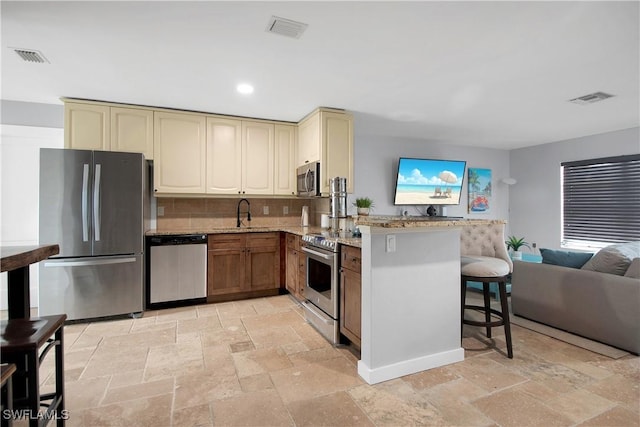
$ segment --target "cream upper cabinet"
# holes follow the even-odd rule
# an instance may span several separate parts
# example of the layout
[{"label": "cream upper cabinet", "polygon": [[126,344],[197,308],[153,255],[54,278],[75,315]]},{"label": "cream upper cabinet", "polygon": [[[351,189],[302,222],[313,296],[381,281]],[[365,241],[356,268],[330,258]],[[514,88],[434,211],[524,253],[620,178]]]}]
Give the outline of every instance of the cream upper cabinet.
[{"label": "cream upper cabinet", "polygon": [[153,159],[153,110],[113,107],[110,108],[111,140],[110,151],[135,152],[144,154],[145,158],[149,160]]},{"label": "cream upper cabinet", "polygon": [[159,195],[199,194],[224,195],[273,195],[290,196],[296,194],[296,167],[319,160],[321,166],[320,173],[321,193],[327,196],[329,192],[329,180],[334,177],[347,177],[347,192],[352,193],[354,174],[353,117],[341,109],[318,108],[297,124],[164,109],[155,110],[149,107],[65,98],[65,148],[69,148],[143,153],[146,159],[154,159],[154,192]]},{"label": "cream upper cabinet", "polygon": [[206,192],[214,194],[241,194],[242,182],[242,120],[214,117],[207,117],[206,121],[207,125],[207,181]]},{"label": "cream upper cabinet", "polygon": [[207,185],[206,192],[210,194],[227,194],[270,195],[274,194],[274,125],[270,123],[249,121],[219,117],[207,117]]},{"label": "cream upper cabinet", "polygon": [[270,195],[274,194],[274,154],[275,150],[274,135],[274,125],[270,123],[247,121],[242,121],[242,194],[263,195]]},{"label": "cream upper cabinet", "polygon": [[275,137],[274,186],[274,194],[279,195],[292,195],[296,194],[296,173],[297,161],[295,149],[296,145],[296,126],[275,124]]},{"label": "cream upper cabinet", "polygon": [[112,151],[144,153],[146,159],[153,159],[153,110],[140,108],[127,108],[111,106],[107,104],[87,102],[65,102],[65,148]]},{"label": "cream upper cabinet", "polygon": [[154,190],[157,194],[168,193],[178,194],[205,193],[206,185],[206,119],[204,115],[184,113],[171,113],[157,110],[154,114]]},{"label": "cream upper cabinet", "polygon": [[349,113],[321,111],[321,126],[322,154],[320,162],[321,172],[321,193],[330,193],[330,179],[336,177],[347,177],[347,193],[353,193],[354,170],[353,119]]},{"label": "cream upper cabinet", "polygon": [[318,109],[305,118],[299,123],[298,132],[298,167],[311,161],[320,161],[320,168],[321,191],[324,195],[329,193],[329,179],[337,177],[347,177],[347,193],[353,193],[354,168],[353,127],[353,118],[351,114],[338,110]]},{"label": "cream upper cabinet", "polygon": [[298,150],[296,167],[298,167],[308,163],[320,160],[320,148],[321,144],[320,139],[320,114],[315,113],[308,116],[301,121],[298,126]]},{"label": "cream upper cabinet", "polygon": [[64,144],[65,148],[77,149],[100,150],[110,150],[110,106],[80,103],[66,102],[64,110]]}]

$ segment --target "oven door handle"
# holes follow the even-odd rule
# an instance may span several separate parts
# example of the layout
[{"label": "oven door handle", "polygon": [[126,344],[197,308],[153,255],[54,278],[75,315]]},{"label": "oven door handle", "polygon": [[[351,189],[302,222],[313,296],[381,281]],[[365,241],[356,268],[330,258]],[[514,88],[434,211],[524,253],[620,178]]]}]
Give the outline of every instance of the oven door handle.
[{"label": "oven door handle", "polygon": [[316,251],[313,250],[306,247],[302,247],[302,251],[306,253],[312,254],[316,256],[320,257],[326,260],[332,260],[334,256],[334,254],[329,255]]}]

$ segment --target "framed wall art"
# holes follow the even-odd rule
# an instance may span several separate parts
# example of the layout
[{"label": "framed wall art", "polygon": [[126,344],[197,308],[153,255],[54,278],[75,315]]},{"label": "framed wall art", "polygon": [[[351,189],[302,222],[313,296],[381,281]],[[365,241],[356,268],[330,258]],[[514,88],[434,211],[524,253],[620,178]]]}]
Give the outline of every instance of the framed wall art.
[{"label": "framed wall art", "polygon": [[492,189],[491,169],[472,168],[468,168],[468,213],[486,213],[490,212]]}]

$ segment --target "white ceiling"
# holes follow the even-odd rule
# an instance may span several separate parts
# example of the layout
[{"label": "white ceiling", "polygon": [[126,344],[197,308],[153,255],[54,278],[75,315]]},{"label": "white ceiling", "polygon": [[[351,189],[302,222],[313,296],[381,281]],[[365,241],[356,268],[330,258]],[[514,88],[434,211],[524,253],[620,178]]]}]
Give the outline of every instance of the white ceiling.
[{"label": "white ceiling", "polygon": [[[390,135],[471,146],[516,148],[639,126],[640,81],[639,2],[241,2],[127,2],[18,2],[2,1],[2,99],[19,101],[60,104],[59,97],[72,97],[290,121],[297,121],[318,106],[342,108],[355,112],[357,135]],[[272,15],[304,22],[309,27],[299,40],[264,31]],[[40,50],[51,63],[45,64],[24,63],[9,47]],[[567,100],[601,90],[617,96],[586,106],[570,104]],[[251,82],[255,87],[254,95],[244,96],[235,92],[238,82]]]}]

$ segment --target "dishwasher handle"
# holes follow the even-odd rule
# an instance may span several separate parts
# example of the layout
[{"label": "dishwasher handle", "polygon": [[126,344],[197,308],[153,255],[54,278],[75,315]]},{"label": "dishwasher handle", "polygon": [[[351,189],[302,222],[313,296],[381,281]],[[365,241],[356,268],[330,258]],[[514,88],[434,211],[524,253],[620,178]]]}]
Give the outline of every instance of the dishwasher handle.
[{"label": "dishwasher handle", "polygon": [[185,245],[190,244],[207,244],[207,234],[187,234],[185,235],[161,235],[153,236],[149,237],[149,245],[152,246]]}]

